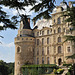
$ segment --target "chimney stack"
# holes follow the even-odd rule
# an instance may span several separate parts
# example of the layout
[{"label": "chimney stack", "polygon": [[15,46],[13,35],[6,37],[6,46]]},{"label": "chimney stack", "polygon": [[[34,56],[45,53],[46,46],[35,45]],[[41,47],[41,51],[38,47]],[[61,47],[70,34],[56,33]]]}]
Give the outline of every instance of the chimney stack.
[{"label": "chimney stack", "polygon": [[30,26],[30,18],[28,18],[28,22]]},{"label": "chimney stack", "polygon": [[34,19],[33,22],[34,27],[36,23]]},{"label": "chimney stack", "polygon": [[69,7],[72,8],[72,5],[73,7],[71,0],[69,3]]}]

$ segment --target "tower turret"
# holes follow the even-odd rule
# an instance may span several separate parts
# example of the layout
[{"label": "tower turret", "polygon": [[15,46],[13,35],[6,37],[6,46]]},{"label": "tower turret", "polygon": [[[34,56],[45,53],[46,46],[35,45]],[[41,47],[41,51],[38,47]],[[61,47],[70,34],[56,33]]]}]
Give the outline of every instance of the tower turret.
[{"label": "tower turret", "polygon": [[16,38],[15,39],[15,75],[22,75],[21,69],[22,65],[23,65],[28,62],[28,63],[33,64],[33,57],[34,43],[34,39],[32,29],[30,27],[30,19],[25,16],[22,16],[20,24],[20,29],[18,30],[18,34]]}]

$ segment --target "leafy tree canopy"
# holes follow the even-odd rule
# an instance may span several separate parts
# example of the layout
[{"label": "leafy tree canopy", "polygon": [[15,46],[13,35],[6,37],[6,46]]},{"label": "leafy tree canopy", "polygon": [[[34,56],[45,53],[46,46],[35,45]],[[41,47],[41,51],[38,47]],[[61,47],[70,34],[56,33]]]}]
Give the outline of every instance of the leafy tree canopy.
[{"label": "leafy tree canopy", "polygon": [[33,11],[38,12],[38,15],[35,15],[37,16],[32,19],[35,20],[35,21],[41,18],[43,18],[47,19],[51,18],[51,15],[50,14],[55,6],[54,4],[55,0],[40,0],[40,3],[39,3],[32,8],[31,10],[35,10]]},{"label": "leafy tree canopy", "polygon": [[[68,17],[65,21],[68,22],[71,27],[69,31],[74,33],[75,31],[75,6],[72,6],[72,8],[68,8],[66,14],[62,15]],[[69,41],[67,40],[74,42],[74,49],[75,47],[75,35],[66,35],[65,38],[66,36],[66,40],[64,41]],[[75,54],[72,55],[67,57],[68,58],[70,58],[75,59]],[[71,3],[75,4],[75,0],[74,2]]]}]

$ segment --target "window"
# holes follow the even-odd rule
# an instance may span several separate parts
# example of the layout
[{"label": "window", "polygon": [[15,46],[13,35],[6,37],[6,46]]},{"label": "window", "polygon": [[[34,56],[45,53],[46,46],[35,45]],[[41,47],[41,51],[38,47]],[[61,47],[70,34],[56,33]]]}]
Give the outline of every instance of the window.
[{"label": "window", "polygon": [[65,28],[63,28],[63,32],[65,32]]},{"label": "window", "polygon": [[56,46],[54,46],[54,53],[56,53]]},{"label": "window", "polygon": [[44,47],[42,47],[42,55],[44,55]]},{"label": "window", "polygon": [[49,54],[49,47],[47,47],[47,54]]},{"label": "window", "polygon": [[55,24],[55,20],[54,18],[54,22]]},{"label": "window", "polygon": [[49,34],[49,30],[47,30],[47,34]]},{"label": "window", "polygon": [[42,35],[44,35],[44,31],[42,31]]},{"label": "window", "polygon": [[60,24],[61,22],[60,16],[57,20],[57,24]]},{"label": "window", "polygon": [[37,39],[37,45],[39,45],[39,39]]},{"label": "window", "polygon": [[61,28],[59,26],[58,31],[59,34],[61,32]]},{"label": "window", "polygon": [[47,64],[49,64],[49,57],[47,57]]},{"label": "window", "polygon": [[39,58],[37,58],[37,64],[39,64]]},{"label": "window", "polygon": [[56,57],[54,57],[54,62],[56,65]]},{"label": "window", "polygon": [[42,38],[42,45],[44,45],[44,38]]},{"label": "window", "polygon": [[67,51],[70,52],[70,47],[67,47]]},{"label": "window", "polygon": [[39,49],[37,47],[37,55],[39,55]]},{"label": "window", "polygon": [[54,33],[56,33],[56,30],[54,30]]},{"label": "window", "polygon": [[47,44],[49,44],[49,36],[47,39]]},{"label": "window", "polygon": [[44,64],[44,57],[42,57],[42,64]]},{"label": "window", "polygon": [[58,53],[61,53],[61,46],[58,46]]},{"label": "window", "polygon": [[20,47],[17,47],[17,53],[20,53],[21,51]]},{"label": "window", "polygon": [[61,37],[58,37],[58,42],[61,42]]},{"label": "window", "polygon": [[37,32],[37,36],[39,36],[39,32]]}]

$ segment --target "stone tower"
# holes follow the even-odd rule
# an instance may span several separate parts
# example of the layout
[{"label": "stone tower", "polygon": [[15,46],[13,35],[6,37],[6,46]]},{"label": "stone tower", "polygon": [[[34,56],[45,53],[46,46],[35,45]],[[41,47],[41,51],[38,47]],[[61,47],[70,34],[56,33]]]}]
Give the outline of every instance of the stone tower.
[{"label": "stone tower", "polygon": [[18,30],[18,34],[16,38],[15,39],[15,75],[22,75],[21,68],[21,66],[25,64],[26,63],[34,64],[33,63],[33,59],[34,45],[34,39],[32,29],[30,27],[30,19],[25,16],[22,16],[20,23],[20,29]]}]

